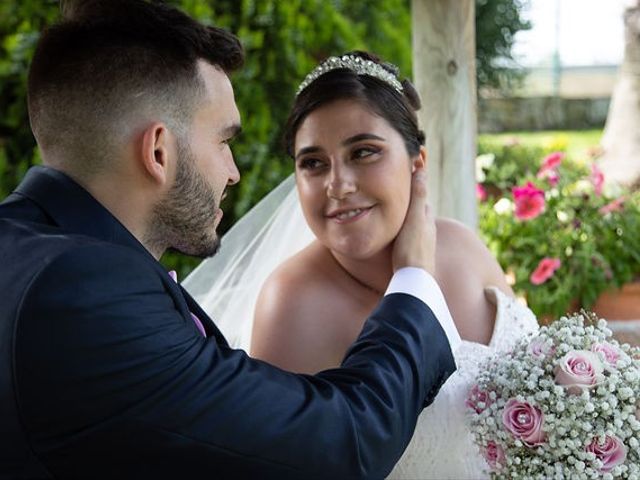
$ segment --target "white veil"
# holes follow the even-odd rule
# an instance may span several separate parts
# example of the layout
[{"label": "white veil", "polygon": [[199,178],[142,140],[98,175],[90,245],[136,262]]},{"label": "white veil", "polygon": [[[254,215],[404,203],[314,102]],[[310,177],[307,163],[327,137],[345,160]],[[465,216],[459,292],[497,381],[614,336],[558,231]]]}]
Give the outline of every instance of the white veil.
[{"label": "white veil", "polygon": [[220,250],[216,255],[203,261],[181,284],[211,317],[233,347],[249,351],[255,304],[262,285],[270,273],[287,258],[301,250],[315,238],[305,222],[299,203],[293,174],[291,175],[257,204],[223,236]]}]

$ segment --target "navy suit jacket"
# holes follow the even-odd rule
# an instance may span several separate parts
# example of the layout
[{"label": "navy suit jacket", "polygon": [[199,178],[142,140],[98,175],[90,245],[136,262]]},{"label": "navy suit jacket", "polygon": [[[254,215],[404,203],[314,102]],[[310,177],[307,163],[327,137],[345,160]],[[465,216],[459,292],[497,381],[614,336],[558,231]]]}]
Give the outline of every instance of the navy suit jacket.
[{"label": "navy suit jacket", "polygon": [[[342,367],[313,376],[288,373],[230,348],[220,332],[201,309],[117,219],[79,185],[61,172],[45,167],[32,167],[18,189],[0,204],[0,440],[0,478],[237,478],[384,477],[392,468],[411,438],[418,415],[455,368],[447,337],[429,308],[413,297],[399,293],[385,297],[346,356]],[[202,337],[190,317],[191,310],[203,320],[208,338]]]}]

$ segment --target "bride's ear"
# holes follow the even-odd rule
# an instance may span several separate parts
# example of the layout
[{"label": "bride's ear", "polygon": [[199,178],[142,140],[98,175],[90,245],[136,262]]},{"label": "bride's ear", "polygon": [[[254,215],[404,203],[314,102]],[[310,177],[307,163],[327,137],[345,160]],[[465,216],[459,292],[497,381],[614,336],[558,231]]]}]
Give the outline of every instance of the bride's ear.
[{"label": "bride's ear", "polygon": [[422,146],[421,145],[418,155],[415,156],[412,161],[412,173],[414,173],[417,168],[426,168],[427,164],[427,157],[428,159],[426,147]]}]

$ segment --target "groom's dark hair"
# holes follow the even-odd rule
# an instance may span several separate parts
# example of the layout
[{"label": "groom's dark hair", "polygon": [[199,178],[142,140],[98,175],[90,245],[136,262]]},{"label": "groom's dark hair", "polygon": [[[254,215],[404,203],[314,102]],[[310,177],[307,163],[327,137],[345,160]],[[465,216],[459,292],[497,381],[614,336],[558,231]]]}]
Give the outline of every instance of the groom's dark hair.
[{"label": "groom's dark hair", "polygon": [[28,106],[32,130],[49,163],[62,163],[85,175],[97,173],[109,165],[117,148],[134,127],[135,119],[145,115],[165,123],[179,135],[183,135],[188,127],[194,111],[204,94],[204,85],[198,71],[198,60],[205,60],[228,74],[242,65],[244,58],[243,49],[237,37],[217,27],[205,26],[177,9],[157,1],[131,0],[67,0],[63,5],[63,19],[45,31],[38,43],[30,68],[28,82]]}]

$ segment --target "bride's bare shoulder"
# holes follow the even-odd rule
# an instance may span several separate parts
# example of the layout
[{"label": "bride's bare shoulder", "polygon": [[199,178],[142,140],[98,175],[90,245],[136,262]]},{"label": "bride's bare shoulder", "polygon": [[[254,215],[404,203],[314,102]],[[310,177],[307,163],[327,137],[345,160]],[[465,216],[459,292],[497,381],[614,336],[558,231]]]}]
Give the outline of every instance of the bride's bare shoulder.
[{"label": "bride's bare shoulder", "polygon": [[325,291],[331,288],[332,283],[331,278],[333,274],[332,264],[334,263],[330,254],[318,241],[313,241],[310,245],[288,259],[273,271],[263,285],[258,300],[258,306],[263,309],[275,306],[279,309],[285,308],[289,310],[299,308],[307,309],[309,295],[314,296],[320,287]]},{"label": "bride's bare shoulder", "polygon": [[[326,365],[327,357],[333,354],[327,350],[328,338],[333,335],[329,320],[335,316],[333,303],[326,301],[327,297],[331,298],[334,284],[331,280],[331,260],[320,245],[312,244],[286,261],[271,274],[261,289],[255,308],[251,347],[251,355],[263,359],[282,368],[300,372],[316,372]],[[321,352],[316,355],[310,352]]]},{"label": "bride's bare shoulder", "polygon": [[458,278],[462,270],[467,277],[475,278],[484,286],[494,285],[507,294],[512,295],[510,287],[506,284],[503,272],[496,259],[476,232],[460,222],[452,219],[438,218],[436,222],[437,232],[437,269],[443,272],[449,272]]}]

